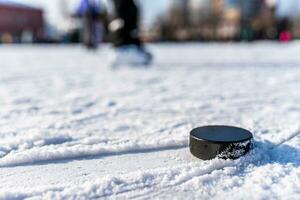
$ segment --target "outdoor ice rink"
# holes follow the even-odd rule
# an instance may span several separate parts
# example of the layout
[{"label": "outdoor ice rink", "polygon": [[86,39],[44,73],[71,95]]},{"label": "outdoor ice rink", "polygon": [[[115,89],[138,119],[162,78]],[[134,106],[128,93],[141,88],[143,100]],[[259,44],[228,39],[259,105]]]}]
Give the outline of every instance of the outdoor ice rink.
[{"label": "outdoor ice rink", "polygon": [[[285,44],[262,42],[263,43],[218,44],[210,43],[162,44],[149,46],[155,57],[154,63],[149,68],[133,67],[122,67],[118,69],[111,69],[108,65],[108,58],[111,52],[110,47],[106,46],[96,52],[90,52],[78,46],[0,46],[0,199],[95,199],[102,198],[122,199],[126,198],[151,199],[300,199],[300,136],[296,136],[300,131],[300,42]],[[233,125],[251,130],[255,138],[255,146],[249,155],[235,161],[221,160],[201,161],[191,156],[188,146],[190,129],[204,125]]]}]

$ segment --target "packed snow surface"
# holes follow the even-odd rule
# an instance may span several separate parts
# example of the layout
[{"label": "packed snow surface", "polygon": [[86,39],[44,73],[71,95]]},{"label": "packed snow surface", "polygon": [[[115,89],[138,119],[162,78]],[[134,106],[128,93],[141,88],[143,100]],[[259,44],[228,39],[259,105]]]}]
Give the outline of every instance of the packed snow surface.
[{"label": "packed snow surface", "polygon": [[[107,62],[112,49],[107,45],[95,52],[90,52],[78,46],[0,46],[0,53],[0,199],[96,199],[101,198],[174,199],[300,199],[300,115],[300,43],[281,44],[275,43],[215,44],[205,44],[165,44],[148,46],[155,58],[153,65],[146,67],[134,67],[124,66],[112,70]],[[216,159],[209,161],[201,161],[191,155],[188,148],[189,132],[192,128],[206,125],[232,125],[248,129],[254,134],[255,142],[254,149],[244,157],[234,161]]]}]

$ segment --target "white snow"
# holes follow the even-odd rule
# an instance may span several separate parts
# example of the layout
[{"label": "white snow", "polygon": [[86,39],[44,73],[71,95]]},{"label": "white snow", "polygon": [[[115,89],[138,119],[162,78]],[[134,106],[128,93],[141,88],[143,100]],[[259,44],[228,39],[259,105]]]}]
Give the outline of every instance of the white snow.
[{"label": "white snow", "polygon": [[[150,68],[126,67],[118,69],[108,68],[107,59],[111,49],[107,45],[96,52],[89,52],[78,46],[0,46],[0,53],[0,199],[95,199],[100,198],[175,199],[299,199],[300,193],[300,112],[300,56],[300,43],[281,44],[264,42],[265,43],[217,44],[212,43],[170,44],[150,45],[149,49],[154,53],[155,59],[154,63]],[[188,145],[189,131],[198,126],[215,124],[239,126],[251,130],[255,137],[255,147],[249,154],[238,160],[223,160],[201,161],[190,155]]]}]

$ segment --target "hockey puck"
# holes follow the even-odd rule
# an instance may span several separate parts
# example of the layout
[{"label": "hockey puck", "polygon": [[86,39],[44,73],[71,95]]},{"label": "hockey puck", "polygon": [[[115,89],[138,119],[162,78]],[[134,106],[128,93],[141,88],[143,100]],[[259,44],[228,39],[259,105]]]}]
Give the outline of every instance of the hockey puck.
[{"label": "hockey puck", "polygon": [[196,157],[203,160],[209,160],[217,157],[223,159],[236,159],[248,153],[252,146],[252,141],[253,137],[252,133],[247,130],[240,128],[228,126],[203,126],[205,127],[194,128],[190,133],[190,152]]}]

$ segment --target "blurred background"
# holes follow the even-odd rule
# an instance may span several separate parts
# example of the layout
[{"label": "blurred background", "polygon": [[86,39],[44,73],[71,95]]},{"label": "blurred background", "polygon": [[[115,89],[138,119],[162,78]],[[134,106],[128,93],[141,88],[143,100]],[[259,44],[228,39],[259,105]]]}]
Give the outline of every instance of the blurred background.
[{"label": "blurred background", "polygon": [[[143,41],[149,42],[172,41],[243,41],[272,40],[286,42],[300,38],[300,0],[141,0],[137,2],[140,5],[142,13],[141,28],[141,37]],[[35,0],[0,0],[0,43],[80,43],[83,39],[83,18],[78,12],[81,0],[51,0],[47,1]],[[110,20],[110,12],[111,8],[109,0],[99,0],[99,11],[101,14],[98,20],[98,33],[97,35],[99,43],[110,41],[107,26]]]}]

